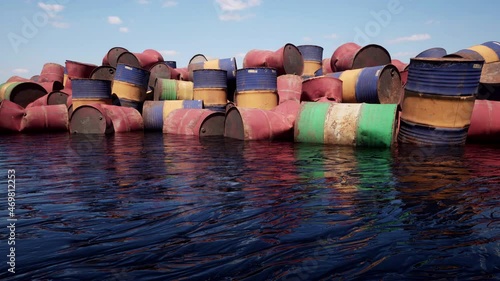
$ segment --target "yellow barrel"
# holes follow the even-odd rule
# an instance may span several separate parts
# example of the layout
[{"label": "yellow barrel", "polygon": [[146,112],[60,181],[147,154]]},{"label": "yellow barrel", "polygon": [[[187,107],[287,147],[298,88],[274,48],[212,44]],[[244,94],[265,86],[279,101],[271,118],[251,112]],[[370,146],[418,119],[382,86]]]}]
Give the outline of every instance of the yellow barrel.
[{"label": "yellow barrel", "polygon": [[204,104],[204,106],[223,106],[227,104],[227,97],[226,88],[194,88],[193,93],[194,100],[203,100]]},{"label": "yellow barrel", "polygon": [[321,62],[313,61],[304,61],[304,67],[303,76],[315,76],[315,72],[323,67]]},{"label": "yellow barrel", "polygon": [[341,72],[337,72],[330,75],[343,81],[342,90],[342,103],[357,103],[356,94],[356,85],[359,76],[363,69],[355,69],[353,70],[348,70]]},{"label": "yellow barrel", "polygon": [[247,108],[257,108],[265,110],[270,110],[274,108],[278,105],[278,94],[274,91],[267,91],[250,91],[238,92],[236,96],[236,102],[238,107]]},{"label": "yellow barrel", "polygon": [[275,69],[271,68],[260,68],[246,68],[237,70],[236,81],[236,103],[238,107],[247,108],[257,108],[265,110],[270,110],[276,107],[278,104],[279,97],[277,91],[277,74]]},{"label": "yellow barrel", "polygon": [[497,53],[492,49],[486,46],[482,45],[478,45],[467,48],[478,53],[484,58],[485,62],[486,63],[490,63],[499,61],[499,57]]}]

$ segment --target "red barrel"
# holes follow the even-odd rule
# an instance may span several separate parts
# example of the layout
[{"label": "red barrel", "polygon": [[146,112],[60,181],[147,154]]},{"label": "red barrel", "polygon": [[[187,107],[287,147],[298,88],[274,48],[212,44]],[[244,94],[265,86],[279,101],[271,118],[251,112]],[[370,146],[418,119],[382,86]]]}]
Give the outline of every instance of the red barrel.
[{"label": "red barrel", "polygon": [[[288,100],[281,103],[278,106],[271,110],[272,111],[284,115],[287,120],[293,124],[294,124],[296,117],[297,117],[301,107],[300,102],[295,100]],[[229,107],[228,110],[230,109]]]},{"label": "red barrel", "polygon": [[149,49],[141,53],[124,52],[119,56],[117,60],[117,64],[124,64],[138,68],[141,68],[145,70],[149,70],[153,65],[159,62],[164,62],[163,57],[156,51]]},{"label": "red barrel", "polygon": [[59,91],[63,89],[64,87],[65,86],[61,83],[63,82],[55,81],[48,81],[44,82],[38,82],[39,85],[43,87],[46,91],[48,93],[55,91]]},{"label": "red barrel", "polygon": [[303,81],[302,86],[302,90],[301,101],[318,101],[323,98],[326,101],[341,103],[342,101],[342,92],[343,82],[339,79],[333,77],[325,76],[318,77],[314,77]]},{"label": "red barrel", "polygon": [[29,104],[28,104],[26,108],[37,106],[53,105],[62,104],[66,105],[68,100],[68,94],[65,93],[60,91],[55,91],[43,96],[40,98]]},{"label": "red barrel", "polygon": [[383,65],[391,64],[391,58],[389,52],[381,46],[374,44],[372,44],[362,47],[355,43],[349,42],[351,43],[346,43],[338,47],[333,54],[331,58],[331,68],[336,72],[348,70]]},{"label": "red barrel", "polygon": [[302,55],[299,50],[295,45],[289,43],[274,52],[263,50],[250,50],[245,56],[243,63],[243,68],[264,67],[275,68],[279,76],[280,75],[289,74],[302,75],[304,68],[304,61]]},{"label": "red barrel", "polygon": [[61,65],[56,63],[45,63],[41,71],[39,78],[39,82],[52,82],[56,81],[61,83],[62,85],[64,78],[64,66]]},{"label": "red barrel", "polygon": [[332,67],[331,58],[325,58],[327,59],[323,59],[322,64],[322,75],[328,74],[329,73],[333,73]]},{"label": "red barrel", "polygon": [[111,119],[105,112],[105,111],[101,104],[94,104],[90,105],[83,105],[77,108],[72,112],[70,120],[70,133],[87,134],[109,134],[114,132],[114,128]]},{"label": "red barrel", "polygon": [[394,60],[391,60],[391,64],[395,66],[397,68],[399,72],[402,72],[410,65],[402,62],[402,61],[396,59],[392,59]]},{"label": "red barrel", "polygon": [[0,100],[8,100],[18,104],[23,107],[25,107],[30,103],[43,96],[47,94],[47,91],[39,84],[35,82],[8,82],[10,83],[5,83],[0,86]]},{"label": "red barrel", "polygon": [[97,65],[79,62],[76,61],[66,60],[65,64],[66,66],[66,74],[68,78],[65,83],[63,80],[64,87],[67,88],[71,88],[71,79],[78,78],[90,78],[92,73],[94,69],[98,67]]},{"label": "red barrel", "polygon": [[115,133],[135,131],[140,131],[144,130],[144,124],[143,119],[139,111],[134,108],[111,105],[102,104],[101,107],[103,108],[104,112],[111,120]]},{"label": "red barrel", "polygon": [[25,78],[18,76],[11,76],[6,82],[6,83],[13,82],[33,82],[33,80]]},{"label": "red barrel", "polygon": [[46,105],[26,108],[24,116],[21,123],[21,132],[47,132],[68,131],[69,124],[68,111],[66,105],[62,104],[57,105]]},{"label": "red barrel", "polygon": [[21,106],[15,103],[8,100],[2,100],[0,103],[0,133],[11,132],[19,132],[21,129],[21,123],[24,115],[25,109]]},{"label": "red barrel", "polygon": [[496,142],[500,141],[500,102],[496,101],[482,100],[476,100],[474,106],[472,114],[470,126],[468,131],[467,140],[469,142]]},{"label": "red barrel", "polygon": [[113,47],[107,52],[102,61],[102,65],[105,66],[110,66],[114,68],[116,68],[118,56],[119,57],[122,53],[127,52],[128,52],[128,50],[122,47]]},{"label": "red barrel", "polygon": [[224,113],[205,109],[176,109],[167,115],[164,120],[163,128],[163,132],[168,134],[191,135],[203,137],[206,136],[220,136],[224,135]]},{"label": "red barrel", "polygon": [[282,75],[277,77],[277,90],[279,98],[279,104],[280,104],[288,100],[300,101],[302,90],[302,77],[298,75],[291,74]]}]

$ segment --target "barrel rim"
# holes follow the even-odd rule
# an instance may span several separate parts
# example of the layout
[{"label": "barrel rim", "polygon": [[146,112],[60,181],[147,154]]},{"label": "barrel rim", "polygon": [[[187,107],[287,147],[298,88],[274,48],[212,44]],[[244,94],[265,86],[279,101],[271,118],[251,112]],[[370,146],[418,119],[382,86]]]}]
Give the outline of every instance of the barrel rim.
[{"label": "barrel rim", "polygon": [[[277,73],[277,69],[272,67],[247,67],[245,68],[241,68],[236,70],[236,72],[242,72],[246,70],[269,70],[273,71]],[[289,74],[292,75],[297,75],[295,74]]]},{"label": "barrel rim", "polygon": [[194,62],[193,61],[193,60],[198,57],[202,58],[203,59],[205,60],[200,62],[203,62],[208,60],[205,55],[204,55],[200,53],[197,54],[193,55],[189,61],[188,65]]},{"label": "barrel rim", "polygon": [[[432,51],[443,51],[445,55],[443,57],[447,55],[448,55],[447,50],[441,47],[431,47],[433,48],[429,48],[420,52],[420,53],[415,56],[416,58],[420,58],[420,56],[427,52]],[[422,58],[424,58],[423,56]]]},{"label": "barrel rim", "polygon": [[386,48],[381,45],[377,44],[367,44],[369,45],[362,46],[355,54],[352,61],[353,61],[353,65],[356,59],[361,52],[370,47],[375,47],[379,48],[386,53],[390,60],[392,60],[392,58],[389,52]]},{"label": "barrel rim", "polygon": [[81,62],[79,61],[69,60],[65,60],[65,63],[69,62],[69,63],[81,65],[88,66],[97,67],[99,66],[94,64]]},{"label": "barrel rim", "polygon": [[[432,63],[433,62],[455,62],[474,63],[478,63],[483,64],[485,60],[480,60],[472,59],[457,57],[448,57],[448,55],[442,58],[431,58],[419,57],[421,58],[416,57],[410,58],[410,61],[415,61],[428,62]],[[451,55],[455,55],[453,54],[448,54]]]}]

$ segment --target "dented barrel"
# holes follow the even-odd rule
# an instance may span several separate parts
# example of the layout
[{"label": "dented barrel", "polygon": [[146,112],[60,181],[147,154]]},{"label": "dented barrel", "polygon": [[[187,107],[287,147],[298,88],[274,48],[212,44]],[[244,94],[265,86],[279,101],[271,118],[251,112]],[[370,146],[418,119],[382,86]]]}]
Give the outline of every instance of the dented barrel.
[{"label": "dented barrel", "polygon": [[63,80],[64,87],[71,88],[72,88],[71,84],[71,80],[73,79],[80,78],[90,78],[91,74],[92,73],[94,69],[98,67],[97,65],[70,60],[66,60],[65,63],[65,67],[67,78],[65,83]]},{"label": "dented barrel", "polygon": [[297,75],[291,74],[282,75],[277,77],[277,91],[279,98],[279,104],[283,103],[286,101],[291,100],[295,101],[300,102],[301,95],[302,91],[302,81],[303,83],[302,77]]},{"label": "dented barrel", "polygon": [[318,101],[323,98],[331,102],[335,102],[342,103],[342,86],[343,82],[339,79],[333,77],[325,76],[321,76],[319,77],[315,77],[304,80],[302,84],[302,92],[301,96],[300,101]]},{"label": "dented barrel", "polygon": [[245,108],[258,108],[268,110],[272,109],[278,105],[277,82],[277,72],[274,68],[257,67],[253,68],[245,68],[237,70],[236,83],[236,102],[238,107]]},{"label": "dented barrel", "polygon": [[144,125],[143,118],[139,112],[135,108],[118,106],[114,105],[110,105],[102,104],[101,107],[104,111],[104,113],[108,116],[112,123],[114,132],[116,133],[136,131],[140,131],[144,130]]},{"label": "dented barrel", "polygon": [[118,97],[121,106],[133,107],[134,108],[141,112],[142,104],[145,99],[149,81],[149,71],[136,67],[119,63],[117,66],[112,88],[112,93]]},{"label": "dented barrel", "polygon": [[342,45],[337,48],[332,55],[330,63],[331,63],[331,69],[335,72],[376,66],[391,64],[391,58],[389,52],[382,46],[374,44],[367,45],[363,47],[353,42],[349,42]]},{"label": "dented barrel", "polygon": [[170,100],[168,101],[145,101],[144,103],[142,115],[143,117],[145,130],[160,131],[163,129],[164,119],[173,111],[177,109],[187,108],[198,109],[203,109],[203,101],[199,100]]},{"label": "dented barrel", "polygon": [[67,108],[65,104],[59,104],[57,105],[45,105],[33,107],[26,108],[21,124],[22,132],[57,132],[68,131],[69,125],[69,121],[68,112]]},{"label": "dented barrel", "polygon": [[203,100],[205,106],[225,106],[227,102],[227,73],[225,70],[215,69],[198,69],[193,71],[193,95],[195,100]]},{"label": "dented barrel", "polygon": [[167,134],[190,135],[203,137],[210,136],[224,136],[224,128],[225,114],[221,112],[218,112],[206,109],[176,109],[164,118],[163,133]]},{"label": "dented barrel", "polygon": [[21,132],[21,124],[25,111],[23,107],[15,103],[8,100],[0,100],[0,133],[6,133]]},{"label": "dented barrel", "polygon": [[96,103],[103,104],[112,104],[111,89],[111,81],[107,80],[89,79],[72,79],[72,100],[73,110],[74,110],[83,105],[88,105]]},{"label": "dented barrel", "polygon": [[117,65],[122,64],[128,65],[136,68],[140,68],[145,70],[149,70],[152,66],[158,62],[164,62],[163,58],[161,54],[155,50],[147,49],[141,53],[123,52],[117,59]]},{"label": "dented barrel", "polygon": [[0,85],[0,100],[8,100],[17,104],[23,107],[25,107],[39,98],[47,94],[46,89],[39,84],[34,82],[8,82]]},{"label": "dented barrel", "polygon": [[93,104],[91,105],[83,105],[75,109],[72,113],[70,119],[70,132],[73,134],[109,134],[114,132],[112,121],[106,113],[104,109],[101,104]]},{"label": "dented barrel", "polygon": [[64,66],[61,65],[56,63],[44,63],[43,67],[39,76],[38,82],[52,82],[56,81],[62,84],[64,80]]},{"label": "dented barrel", "polygon": [[245,55],[243,63],[243,68],[266,67],[275,68],[278,74],[278,75],[291,74],[302,75],[304,70],[304,60],[300,51],[295,45],[288,43],[281,48],[274,52],[265,50],[251,50]]}]

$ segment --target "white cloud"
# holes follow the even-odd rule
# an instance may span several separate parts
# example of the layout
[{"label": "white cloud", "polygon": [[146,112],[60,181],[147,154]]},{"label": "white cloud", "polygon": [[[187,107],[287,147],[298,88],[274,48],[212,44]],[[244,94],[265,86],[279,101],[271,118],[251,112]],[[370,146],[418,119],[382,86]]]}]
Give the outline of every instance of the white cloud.
[{"label": "white cloud", "polygon": [[177,1],[169,0],[167,1],[165,1],[162,6],[167,8],[169,7],[173,7],[177,5],[178,3]]},{"label": "white cloud", "polygon": [[55,22],[51,22],[51,25],[56,28],[65,29],[70,27],[69,23],[64,22],[60,22],[54,21]]},{"label": "white cloud", "polygon": [[138,3],[142,5],[146,5],[150,3],[150,1],[148,0],[137,0]]},{"label": "white cloud", "polygon": [[126,27],[120,27],[119,30],[120,32],[125,33],[129,32],[129,29]]},{"label": "white cloud", "polygon": [[241,21],[255,16],[254,14],[240,15],[242,14],[234,13],[224,13],[219,15],[219,19],[222,21]]},{"label": "white cloud", "polygon": [[312,40],[312,38],[310,37],[303,37],[303,41],[307,42],[311,42]]},{"label": "white cloud", "polygon": [[406,42],[421,41],[427,40],[431,39],[431,36],[429,34],[425,33],[426,34],[415,34],[410,36],[404,37],[400,37],[389,41],[390,44],[394,44]]},{"label": "white cloud", "polygon": [[119,17],[115,16],[108,16],[108,23],[113,24],[121,24],[122,22],[122,21]]},{"label": "white cloud", "polygon": [[216,2],[219,6],[219,8],[223,11],[227,11],[229,12],[234,11],[238,11],[243,10],[260,5],[262,1],[260,0],[216,0]]},{"label": "white cloud", "polygon": [[325,39],[337,39],[338,37],[338,35],[334,33],[333,34],[329,34],[324,36]]},{"label": "white cloud", "polygon": [[29,70],[28,69],[20,68],[15,68],[17,69],[13,69],[12,72],[18,74],[25,74],[29,72]]},{"label": "white cloud", "polygon": [[45,11],[49,16],[50,17],[55,17],[57,13],[58,13],[64,10],[64,6],[59,4],[49,4],[41,2],[38,2],[38,7]]},{"label": "white cloud", "polygon": [[162,56],[169,57],[173,57],[178,55],[179,53],[177,51],[173,50],[162,50],[160,51],[159,51]]}]

